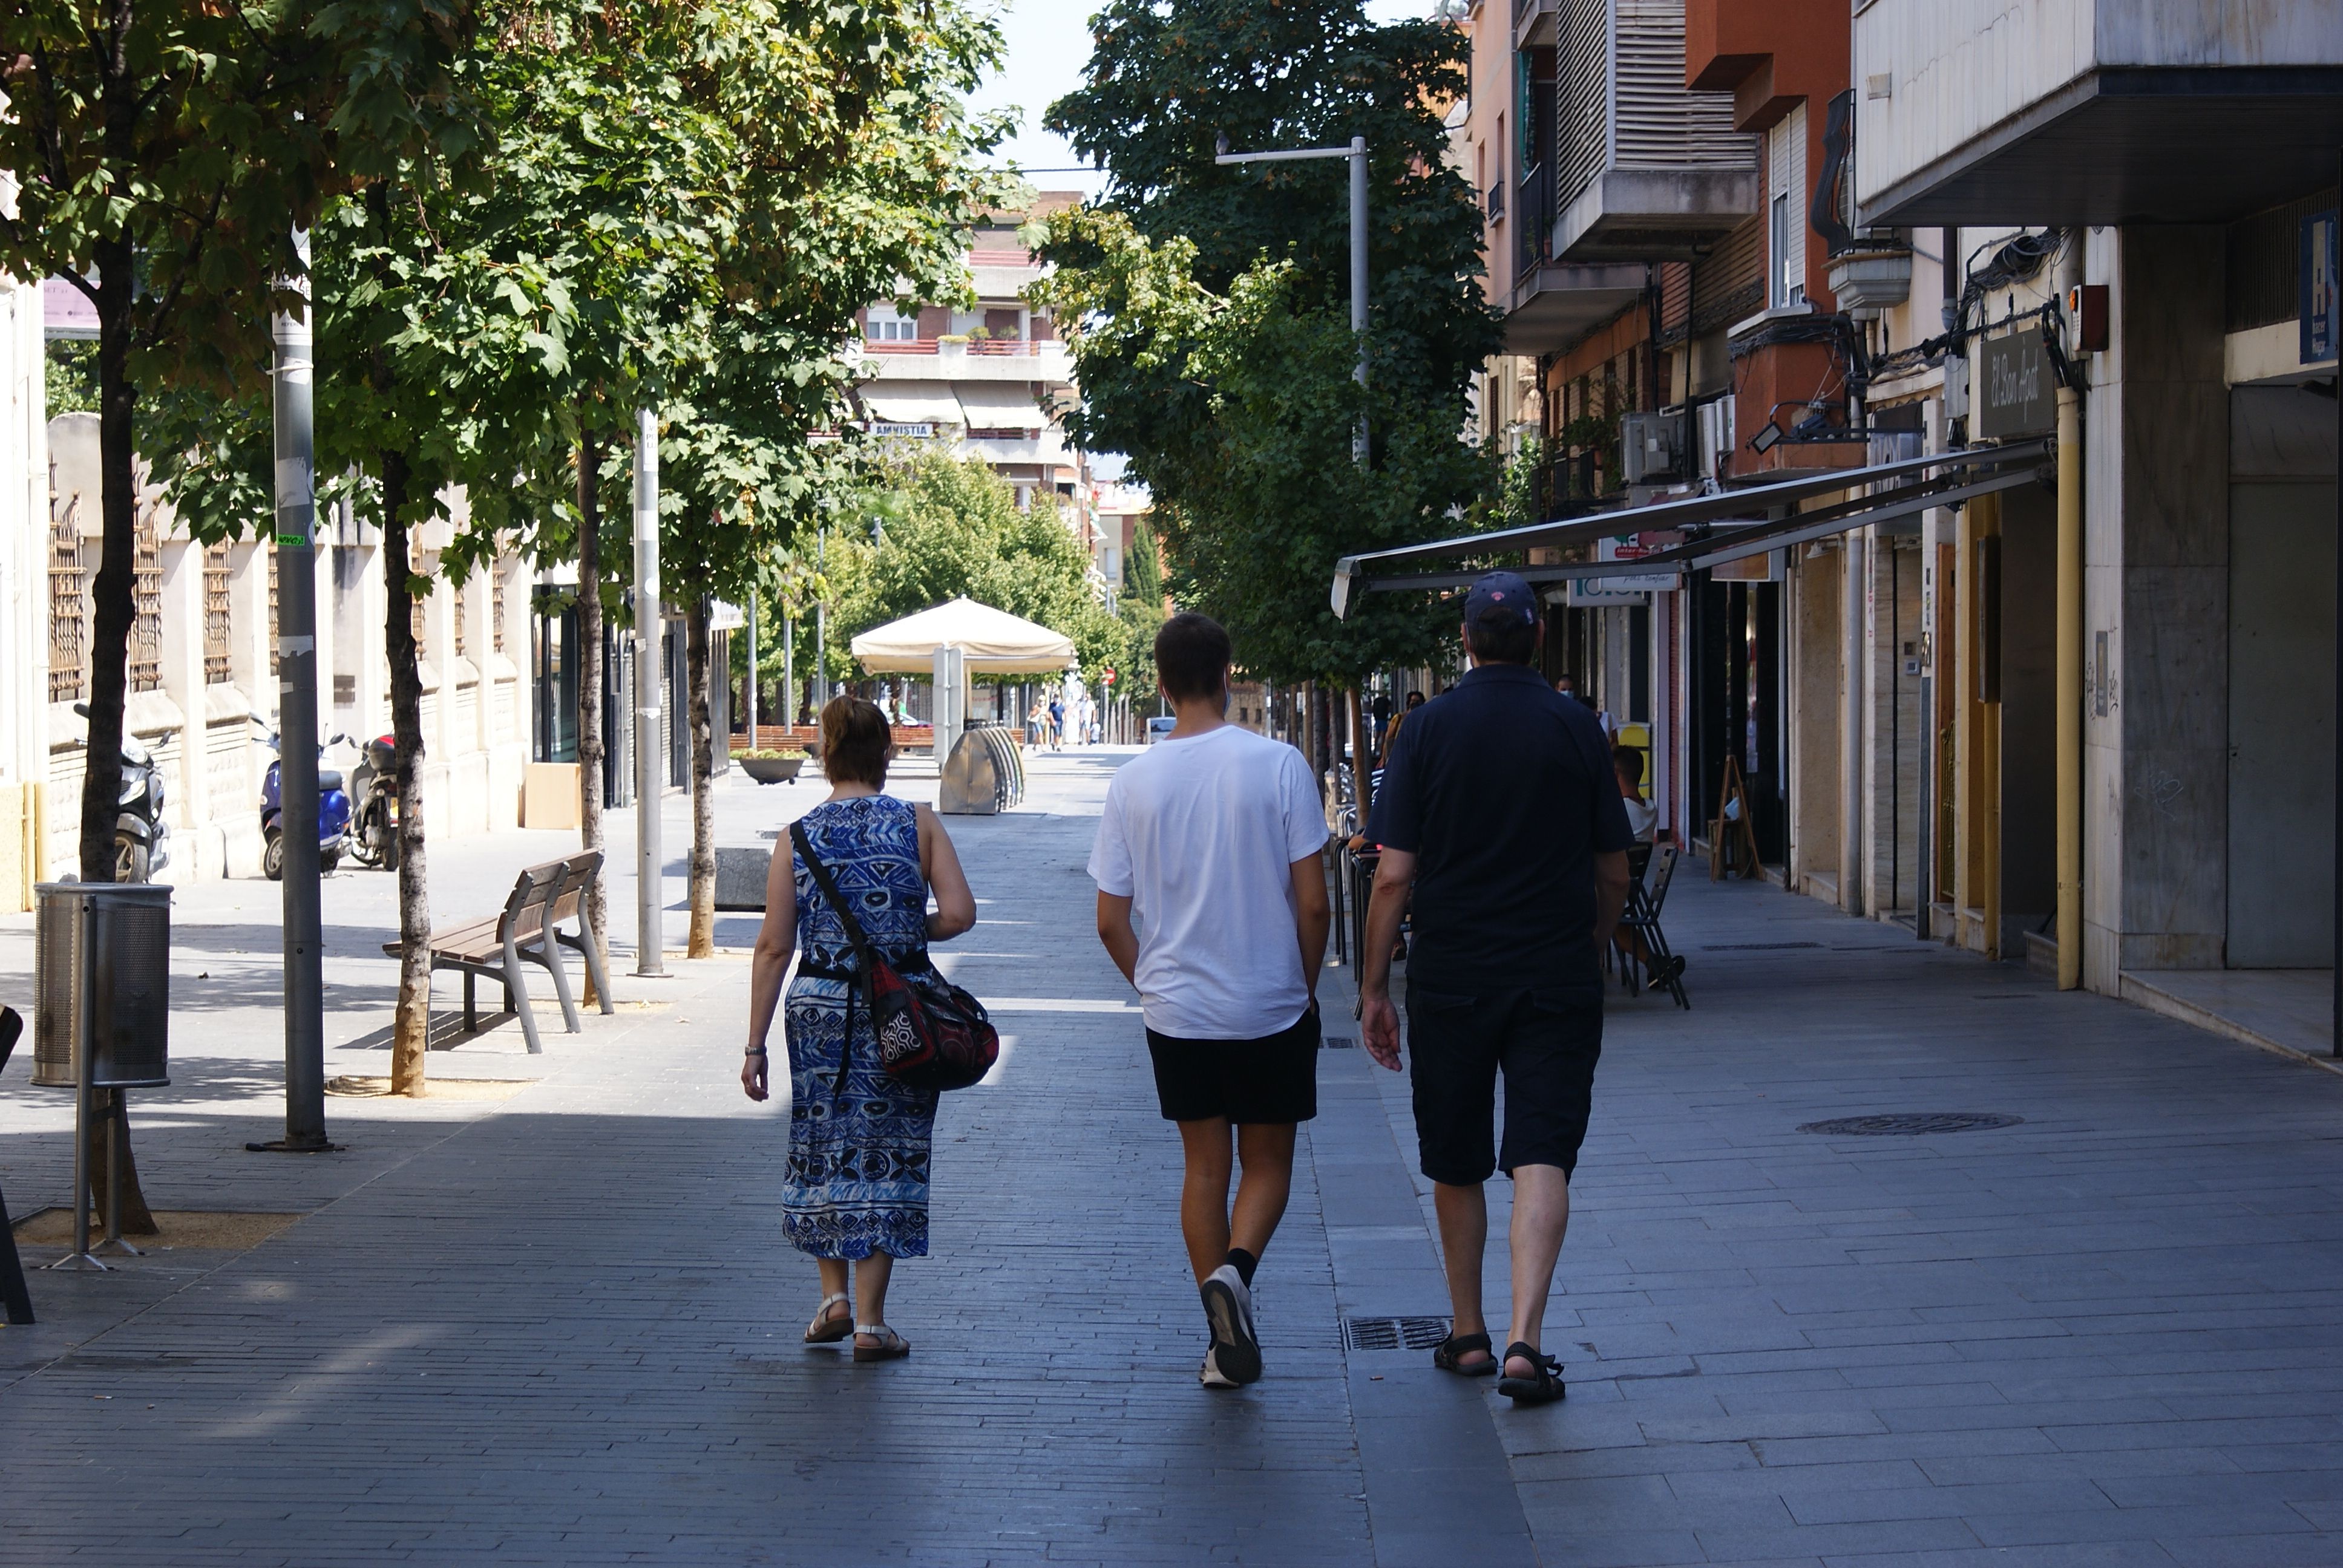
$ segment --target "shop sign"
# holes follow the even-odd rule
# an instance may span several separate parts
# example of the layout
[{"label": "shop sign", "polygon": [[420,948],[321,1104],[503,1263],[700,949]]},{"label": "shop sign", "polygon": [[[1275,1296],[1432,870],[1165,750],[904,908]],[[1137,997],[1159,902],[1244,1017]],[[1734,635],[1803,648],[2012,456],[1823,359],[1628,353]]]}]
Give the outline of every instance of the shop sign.
[{"label": "shop sign", "polygon": [[2000,439],[2048,434],[2056,429],[2056,379],[2042,327],[2036,325],[1982,341],[1977,382],[1972,392],[1977,413],[1977,434],[1984,438]]},{"label": "shop sign", "polygon": [[2308,365],[2337,358],[2339,315],[2343,315],[2343,283],[2338,283],[2338,273],[2343,273],[2343,247],[2338,247],[2338,213],[2332,210],[2303,217],[2300,226],[2300,255],[2298,270],[2299,319],[2299,362]]},{"label": "shop sign", "polygon": [[1654,593],[1674,591],[1684,586],[1681,572],[1659,571],[1654,573],[1568,579],[1566,602],[1570,607],[1587,608],[1647,604]]},{"label": "shop sign", "polygon": [[935,427],[931,422],[903,422],[872,421],[868,432],[874,437],[926,439],[933,438]]}]

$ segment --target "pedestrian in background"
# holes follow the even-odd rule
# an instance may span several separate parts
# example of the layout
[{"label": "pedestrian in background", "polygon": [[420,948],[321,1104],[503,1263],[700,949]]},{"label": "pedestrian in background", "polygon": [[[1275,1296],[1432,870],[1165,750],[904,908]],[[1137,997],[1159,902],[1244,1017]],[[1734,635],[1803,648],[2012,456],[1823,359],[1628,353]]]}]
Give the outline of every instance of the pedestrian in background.
[{"label": "pedestrian in background", "polygon": [[[1609,747],[1593,713],[1549,686],[1532,667],[1544,636],[1534,594],[1516,574],[1490,572],[1469,592],[1462,631],[1474,668],[1402,729],[1372,810],[1367,836],[1383,847],[1361,955],[1364,1042],[1377,1063],[1400,1068],[1399,1020],[1388,991],[1392,946],[1413,885],[1413,941],[1407,981],[1408,1043],[1422,1171],[1432,1180],[1453,1318],[1451,1336],[1433,1353],[1436,1366],[1469,1376],[1501,1372],[1500,1391],[1522,1404],[1563,1398],[1562,1363],[1541,1352],[1543,1318],[1569,1215],[1569,1182],[1586,1129],[1604,1017],[1598,955],[1610,940],[1627,895],[1629,829]],[[1483,1312],[1482,1276],[1488,1225],[1483,1184],[1497,1167],[1513,1178],[1511,1332],[1503,1358],[1493,1357]],[[1502,1070],[1505,1084],[1503,1146],[1493,1146],[1495,1080]]]},{"label": "pedestrian in background", "polygon": [[[1180,1221],[1212,1337],[1199,1376],[1205,1387],[1226,1388],[1256,1382],[1262,1367],[1250,1292],[1255,1269],[1288,1201],[1298,1123],[1313,1119],[1320,1025],[1314,993],[1331,924],[1322,849],[1328,837],[1318,791],[1300,750],[1226,722],[1232,648],[1226,630],[1205,616],[1186,612],[1169,618],[1154,638],[1158,684],[1178,719],[1171,733],[1113,774],[1089,868],[1098,886],[1097,930],[1112,960],[1141,993],[1161,1112],[1179,1128],[1185,1161]],[[1230,1206],[1232,1158],[1242,1175]]]},{"label": "pedestrian in background", "polygon": [[[750,1100],[769,1098],[767,1038],[792,954],[802,940],[804,959],[789,988],[785,1013],[791,1092],[789,1156],[782,1189],[784,1236],[817,1260],[823,1296],[803,1338],[811,1345],[852,1337],[858,1362],[908,1356],[910,1346],[885,1320],[886,1299],[894,1260],[928,1255],[928,1201],[936,1091],[908,1088],[883,1070],[867,997],[853,997],[854,952],[846,930],[794,847],[785,856],[777,846],[769,872],[766,911],[752,959],[749,1029],[741,1081]],[[809,841],[841,892],[850,900],[868,940],[900,973],[928,969],[927,943],[957,936],[975,924],[975,903],[950,838],[930,809],[882,794],[892,747],[886,716],[869,700],[840,695],[821,711],[822,759],[831,792],[801,819]]]}]

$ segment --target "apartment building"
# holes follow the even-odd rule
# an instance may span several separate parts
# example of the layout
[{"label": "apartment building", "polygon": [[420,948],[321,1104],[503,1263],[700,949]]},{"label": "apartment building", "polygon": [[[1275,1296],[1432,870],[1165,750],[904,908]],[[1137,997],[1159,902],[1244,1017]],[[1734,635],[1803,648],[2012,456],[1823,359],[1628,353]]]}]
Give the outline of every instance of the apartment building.
[{"label": "apartment building", "polygon": [[1029,211],[992,213],[973,230],[968,261],[977,299],[970,307],[877,302],[861,313],[861,366],[866,377],[854,394],[869,433],[889,438],[940,442],[988,463],[1016,489],[1021,506],[1039,492],[1057,495],[1071,522],[1089,535],[1088,471],[1084,457],[1070,444],[1057,416],[1075,399],[1071,358],[1047,312],[1031,309],[1022,297],[1042,270],[1018,234],[1024,224],[1080,203],[1078,192],[1043,193]]},{"label": "apartment building", "polygon": [[[1860,914],[2240,1031],[2326,1030],[2334,946],[2338,157],[2343,150],[2343,11],[2195,7],[2151,0],[1522,0],[1473,10],[1473,71],[1463,148],[1487,206],[1490,297],[1505,313],[1507,353],[1480,391],[1534,386],[1546,455],[1535,525],[1514,535],[1559,612],[1548,661],[1653,746],[1664,822],[1700,844],[1735,783],[1768,875]],[[1336,596],[1372,590],[1383,565],[1487,550],[1485,537],[1343,562]]]}]

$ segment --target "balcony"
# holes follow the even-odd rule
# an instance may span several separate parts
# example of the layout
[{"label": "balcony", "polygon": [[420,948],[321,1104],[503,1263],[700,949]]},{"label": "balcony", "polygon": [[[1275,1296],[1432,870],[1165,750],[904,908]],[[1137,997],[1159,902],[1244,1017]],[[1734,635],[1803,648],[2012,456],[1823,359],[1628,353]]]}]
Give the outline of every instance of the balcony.
[{"label": "balcony", "polygon": [[2204,5],[2193,0],[1875,0],[1855,14],[1853,80],[1862,90],[1855,185],[1859,220],[1865,225],[2067,226],[2235,220],[2333,181],[2343,119],[2343,7],[2333,4]]},{"label": "balcony", "polygon": [[1061,383],[1071,384],[1072,370],[1064,343],[1053,340],[920,338],[860,343],[860,367],[867,377]]},{"label": "balcony", "polygon": [[1757,137],[1734,129],[1733,104],[1717,94],[1692,91],[1685,85],[1684,12],[1681,0],[1556,0],[1555,206],[1549,258],[1559,263],[1588,265],[1694,258],[1761,208]]}]

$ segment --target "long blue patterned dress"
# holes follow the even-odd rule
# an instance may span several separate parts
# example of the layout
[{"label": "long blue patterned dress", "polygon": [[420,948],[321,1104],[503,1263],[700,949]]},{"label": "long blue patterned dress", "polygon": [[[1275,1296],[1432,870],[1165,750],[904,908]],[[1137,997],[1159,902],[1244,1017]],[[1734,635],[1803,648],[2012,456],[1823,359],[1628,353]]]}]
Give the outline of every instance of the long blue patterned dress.
[{"label": "long blue patterned dress", "polygon": [[[860,998],[852,1010],[852,1039],[847,1040],[848,984],[799,973],[788,990],[784,1017],[792,1089],[789,1162],[783,1195],[785,1236],[794,1247],[817,1258],[861,1260],[880,1251],[900,1259],[928,1253],[928,1197],[936,1093],[907,1088],[887,1075],[880,1064],[867,1002]],[[925,961],[927,888],[920,868],[915,807],[880,794],[824,803],[802,819],[814,849],[844,896],[852,902],[868,940],[896,960]],[[852,968],[852,949],[842,924],[792,848],[800,967],[844,971]]]}]

